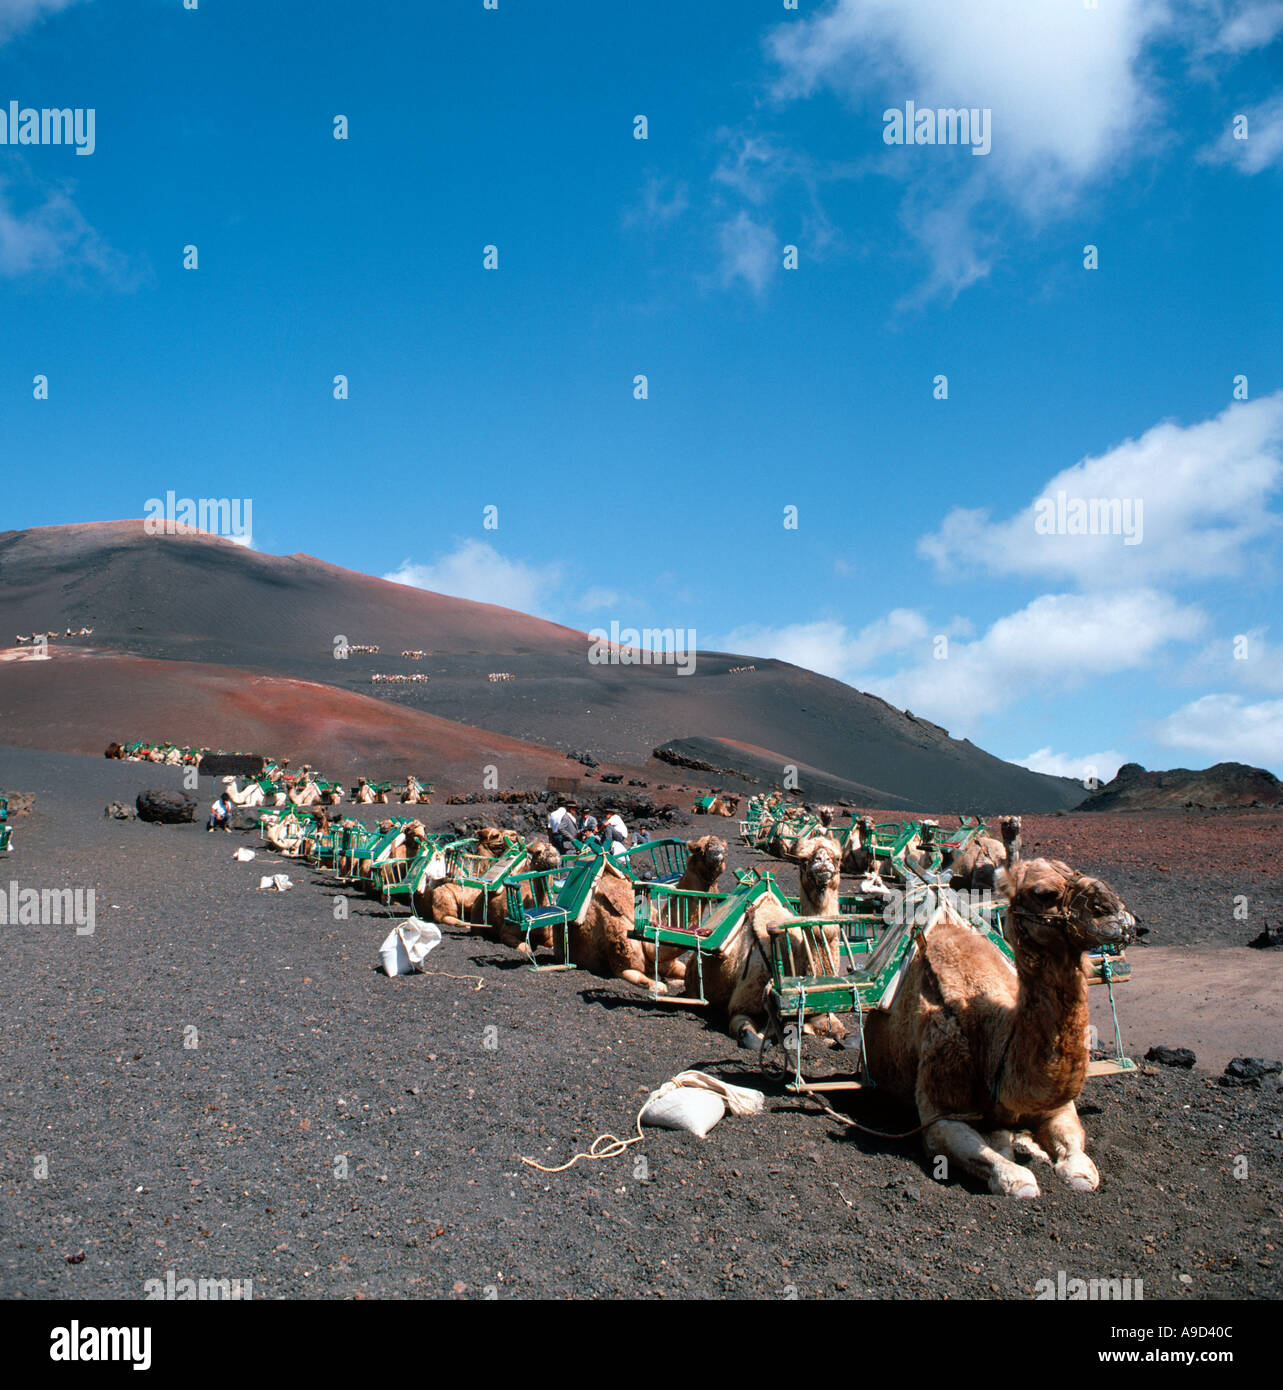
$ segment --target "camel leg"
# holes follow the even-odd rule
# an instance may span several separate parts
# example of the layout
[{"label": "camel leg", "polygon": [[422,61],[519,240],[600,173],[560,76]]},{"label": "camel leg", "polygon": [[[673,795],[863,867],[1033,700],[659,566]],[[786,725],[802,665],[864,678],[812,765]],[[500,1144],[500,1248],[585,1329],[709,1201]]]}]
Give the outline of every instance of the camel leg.
[{"label": "camel leg", "polygon": [[1036,1135],[1037,1140],[1051,1157],[1056,1174],[1076,1191],[1093,1191],[1099,1186],[1100,1178],[1095,1165],[1085,1152],[1085,1131],[1077,1116],[1075,1105],[1071,1102],[1046,1120],[1038,1129]]},{"label": "camel leg", "polygon": [[[942,1154],[948,1159],[955,1161],[968,1173],[986,1182],[990,1191],[998,1195],[1032,1198],[1039,1196],[1038,1185],[1032,1172],[1008,1159],[988,1144],[982,1134],[965,1122],[953,1120],[937,1120],[924,1131],[924,1142],[928,1153],[932,1155]],[[919,1113],[938,1113],[939,1107],[932,1107],[928,1101],[925,1106],[919,1098]]]},{"label": "camel leg", "polygon": [[1027,1163],[1033,1161],[1044,1163],[1051,1167],[1052,1159],[1028,1131],[1023,1131],[1015,1135],[1013,1143],[1013,1149],[1014,1157]]},{"label": "camel leg", "polygon": [[653,980],[642,971],[626,967],[620,974],[620,978],[631,984],[662,995],[669,993],[667,986],[661,981]]},{"label": "camel leg", "polygon": [[998,1129],[984,1135],[985,1140],[989,1146],[1003,1158],[1011,1161],[1015,1160],[1014,1141],[1014,1135],[1011,1130],[1003,1129]]},{"label": "camel leg", "polygon": [[729,1031],[739,1047],[746,1050],[760,1052],[764,1045],[764,1039],[748,1016],[742,1013],[733,1015],[730,1020]]}]

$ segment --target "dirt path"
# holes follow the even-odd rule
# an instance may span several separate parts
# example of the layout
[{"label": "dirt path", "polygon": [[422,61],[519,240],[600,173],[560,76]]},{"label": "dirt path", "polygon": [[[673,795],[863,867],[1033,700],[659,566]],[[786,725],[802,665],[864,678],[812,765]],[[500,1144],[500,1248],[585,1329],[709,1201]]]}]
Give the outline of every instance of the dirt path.
[{"label": "dirt path", "polygon": [[[1152,947],[1131,950],[1133,981],[1115,991],[1124,1044],[1139,1061],[1143,1054],[1139,1041],[1190,1048],[1197,1056],[1197,1069],[1220,1074],[1232,1056],[1248,1055],[1275,1058],[1283,1056],[1283,951],[1217,947]],[[1106,1047],[1112,1035],[1107,994],[1103,987],[1091,990],[1092,1018]]]}]

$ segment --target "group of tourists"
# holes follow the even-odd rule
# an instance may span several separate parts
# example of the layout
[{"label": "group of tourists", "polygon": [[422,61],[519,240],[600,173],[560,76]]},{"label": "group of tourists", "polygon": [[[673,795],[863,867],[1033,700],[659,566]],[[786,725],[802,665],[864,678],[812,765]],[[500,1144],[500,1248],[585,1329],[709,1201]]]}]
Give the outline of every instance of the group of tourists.
[{"label": "group of tourists", "polygon": [[575,852],[575,842],[601,847],[611,854],[619,847],[627,847],[630,839],[629,832],[619,812],[611,807],[600,824],[594,815],[585,813],[580,821],[580,809],[574,802],[557,807],[548,817],[548,832],[551,843],[562,854]]}]

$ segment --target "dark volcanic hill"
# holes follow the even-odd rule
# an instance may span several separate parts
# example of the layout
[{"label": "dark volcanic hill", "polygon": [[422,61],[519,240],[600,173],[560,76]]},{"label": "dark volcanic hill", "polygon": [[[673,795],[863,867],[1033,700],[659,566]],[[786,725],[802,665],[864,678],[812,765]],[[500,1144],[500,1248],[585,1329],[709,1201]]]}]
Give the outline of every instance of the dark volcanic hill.
[{"label": "dark volcanic hill", "polygon": [[[78,642],[102,651],[176,663],[200,663],[340,689],[529,745],[589,752],[604,764],[655,770],[650,750],[673,740],[720,741],[724,757],[707,760],[773,784],[787,763],[825,775],[822,795],[937,810],[1050,811],[1075,805],[1083,795],[1077,783],[1010,765],[935,726],[827,677],[749,654],[755,671],[730,674],[747,656],[700,651],[694,673],[682,676],[674,666],[592,664],[586,634],[513,611],[390,583],[303,555],[270,556],[209,535],[148,536],[139,520],[0,532],[0,632],[10,634],[92,627],[93,637]],[[154,728],[142,728],[120,691],[119,667],[108,683],[106,666],[81,661],[75,670],[84,713],[76,741],[50,742],[47,717],[39,741],[23,731],[42,714],[15,695],[14,663],[0,663],[0,708],[11,734],[0,741],[69,748],[135,736],[168,737]],[[449,761],[447,727],[421,725],[410,750],[417,772],[431,776],[433,760]],[[333,656],[338,639],[381,647],[378,655]],[[421,684],[372,684],[374,672],[428,675]],[[202,694],[193,688],[185,728],[201,709]],[[401,650],[426,650],[422,661],[401,659]],[[490,672],[511,672],[516,679],[491,684]],[[315,746],[303,729],[291,744]],[[194,741],[216,744],[222,737],[193,735]]]},{"label": "dark volcanic hill", "polygon": [[1188,805],[1199,807],[1234,807],[1283,805],[1283,784],[1267,770],[1227,761],[1202,770],[1177,769],[1151,772],[1134,763],[1124,764],[1112,780],[1087,797],[1078,809],[1106,811],[1179,808]]}]

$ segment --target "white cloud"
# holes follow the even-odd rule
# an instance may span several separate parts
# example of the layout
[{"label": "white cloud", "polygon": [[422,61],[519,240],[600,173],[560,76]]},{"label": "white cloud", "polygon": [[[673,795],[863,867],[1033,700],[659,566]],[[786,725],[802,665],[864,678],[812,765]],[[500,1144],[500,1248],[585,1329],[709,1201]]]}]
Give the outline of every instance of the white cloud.
[{"label": "white cloud", "polygon": [[[933,631],[922,614],[910,609],[896,609],[856,632],[838,620],[824,620],[773,627],[762,625],[743,625],[713,643],[717,649],[780,660],[838,679],[846,679],[856,671],[865,669],[892,654],[899,654],[914,647],[928,651]],[[947,631],[954,631],[966,625],[957,618]]]},{"label": "white cloud", "polygon": [[0,0],[0,44],[37,21],[67,8],[78,0]]},{"label": "white cloud", "polygon": [[1220,29],[1211,46],[1222,51],[1239,54],[1267,46],[1283,32],[1283,0],[1260,0],[1260,3],[1245,3]]},{"label": "white cloud", "polygon": [[1147,666],[1171,643],[1191,640],[1199,634],[1206,620],[1198,609],[1181,605],[1167,595],[1148,589],[1114,594],[1053,594],[1040,596],[1019,611],[996,621],[983,635],[971,642],[952,641],[945,660],[927,659],[888,678],[854,678],[857,685],[956,730],[969,731],[986,718],[1040,689],[1064,692],[1111,675]]},{"label": "white cloud", "polygon": [[1040,773],[1069,778],[1086,783],[1092,776],[1102,783],[1112,780],[1120,766],[1130,759],[1112,749],[1106,751],[1077,756],[1054,753],[1049,746],[1037,750],[1024,758],[1012,760],[1018,765]]},{"label": "white cloud", "polygon": [[1204,162],[1234,165],[1243,174],[1254,175],[1283,162],[1283,93],[1257,106],[1245,106],[1234,111],[1234,117],[1246,116],[1246,138],[1235,139],[1233,123],[1229,124],[1218,140],[1201,152],[1200,157]]},{"label": "white cloud", "polygon": [[1276,770],[1283,764],[1283,699],[1248,704],[1240,695],[1216,693],[1204,696],[1179,709],[1162,721],[1158,729],[1158,740],[1167,747],[1189,750],[1218,761],[1239,761]]},{"label": "white cloud", "polygon": [[118,283],[124,282],[128,276],[126,260],[109,247],[89,224],[67,194],[59,189],[45,193],[42,201],[21,210],[7,183],[0,179],[0,277],[13,277],[64,270],[85,270]]},{"label": "white cloud", "polygon": [[[888,169],[910,179],[905,221],[936,257],[932,285],[955,293],[987,272],[988,260],[975,226],[981,202],[1017,208],[1034,226],[1068,210],[1088,183],[1121,166],[1151,131],[1159,108],[1142,61],[1146,44],[1169,21],[1166,0],[1109,0],[1093,10],[1074,0],[838,0],[815,17],[775,28],[767,45],[780,70],[774,93],[783,100],[805,98],[825,87],[847,99],[867,128],[865,144],[883,151]],[[921,107],[975,107],[992,109],[993,151],[983,158],[948,149],[883,149],[881,110],[903,106],[907,99]]]},{"label": "white cloud", "polygon": [[628,227],[640,226],[652,232],[664,229],[679,218],[689,208],[689,197],[686,185],[682,182],[673,183],[667,178],[652,176],[646,180],[639,204],[625,212],[624,225]]},{"label": "white cloud", "polygon": [[503,557],[491,545],[475,540],[464,540],[452,551],[430,564],[416,564],[406,559],[397,570],[383,576],[386,580],[439,593],[502,606],[531,614],[546,615],[561,583],[561,572],[558,566],[533,566]]},{"label": "white cloud", "polygon": [[[998,573],[1073,578],[1090,588],[1146,582],[1165,576],[1200,578],[1241,573],[1257,541],[1277,534],[1281,518],[1267,508],[1283,477],[1283,391],[1254,401],[1233,404],[1213,419],[1185,427],[1166,421],[1098,456],[1087,458],[1052,477],[1024,509],[1006,521],[993,521],[988,510],[958,508],[948,513],[938,532],[922,537],[917,548],[945,574],[976,567]],[[1119,535],[1040,534],[1036,529],[1038,499],[1054,499],[1061,490],[1070,498],[1126,499],[1140,503],[1138,544],[1126,544]]]},{"label": "white cloud", "polygon": [[778,261],[781,248],[771,227],[756,221],[743,209],[735,217],[722,223],[719,230],[722,282],[728,287],[738,279],[749,285],[756,294],[762,294]]}]

